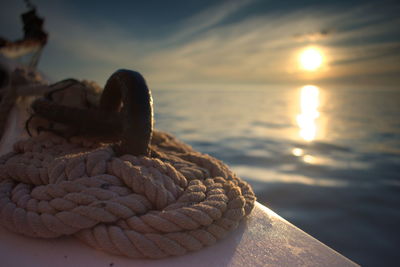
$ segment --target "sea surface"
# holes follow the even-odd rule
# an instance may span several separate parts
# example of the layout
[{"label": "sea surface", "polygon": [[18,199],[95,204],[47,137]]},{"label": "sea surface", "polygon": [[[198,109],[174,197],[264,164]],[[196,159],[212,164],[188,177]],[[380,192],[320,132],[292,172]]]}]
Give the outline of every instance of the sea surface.
[{"label": "sea surface", "polygon": [[223,160],[240,176],[253,186],[259,201],[287,220],[347,257],[364,266],[396,266],[400,261],[400,157],[400,88],[368,88],[349,86],[281,86],[217,89],[210,88],[181,90],[164,89],[152,89],[155,107],[156,128],[172,133],[198,150]]}]

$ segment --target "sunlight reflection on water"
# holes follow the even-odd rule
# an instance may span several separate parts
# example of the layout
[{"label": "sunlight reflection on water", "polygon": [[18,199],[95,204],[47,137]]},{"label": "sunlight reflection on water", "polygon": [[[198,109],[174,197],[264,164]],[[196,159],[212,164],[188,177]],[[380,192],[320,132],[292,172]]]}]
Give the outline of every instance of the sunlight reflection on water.
[{"label": "sunlight reflection on water", "polygon": [[[312,85],[304,85],[300,90],[300,113],[296,117],[296,121],[299,128],[298,134],[300,138],[309,143],[316,139],[318,128],[319,126],[317,120],[320,116],[318,109],[320,105],[319,92],[320,91],[319,87]],[[301,157],[304,162],[308,164],[318,164],[318,159],[314,156],[308,154],[301,148],[296,147],[292,150],[292,154],[297,157]]]},{"label": "sunlight reflection on water", "polygon": [[311,85],[307,85],[301,88],[300,100],[300,104],[301,112],[297,116],[297,123],[300,129],[299,133],[300,137],[307,141],[313,141],[316,137],[317,129],[317,125],[316,121],[320,114],[318,111],[318,108],[320,104],[319,97],[319,87]]},{"label": "sunlight reflection on water", "polygon": [[234,169],[236,173],[240,176],[245,177],[251,176],[254,181],[258,181],[266,183],[272,183],[295,184],[299,184],[311,186],[330,187],[341,187],[349,185],[347,181],[341,181],[333,179],[327,178],[322,178],[308,177],[304,175],[298,174],[294,174],[289,172],[284,168],[280,171],[266,170],[265,168],[251,167],[239,165],[236,165]]}]

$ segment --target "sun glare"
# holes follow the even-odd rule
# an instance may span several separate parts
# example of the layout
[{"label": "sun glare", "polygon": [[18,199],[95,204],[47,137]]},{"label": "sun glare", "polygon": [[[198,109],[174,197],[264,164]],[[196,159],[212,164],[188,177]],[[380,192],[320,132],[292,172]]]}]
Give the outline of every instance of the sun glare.
[{"label": "sun glare", "polygon": [[318,111],[319,103],[319,87],[311,85],[308,85],[301,88],[300,105],[301,113],[297,115],[297,122],[300,129],[299,135],[306,141],[310,141],[314,140],[316,136],[317,128],[316,120],[320,115]]},{"label": "sun glare", "polygon": [[320,50],[315,48],[306,48],[300,55],[299,59],[301,67],[305,70],[310,71],[314,71],[321,67],[321,66],[323,62],[323,56]]}]

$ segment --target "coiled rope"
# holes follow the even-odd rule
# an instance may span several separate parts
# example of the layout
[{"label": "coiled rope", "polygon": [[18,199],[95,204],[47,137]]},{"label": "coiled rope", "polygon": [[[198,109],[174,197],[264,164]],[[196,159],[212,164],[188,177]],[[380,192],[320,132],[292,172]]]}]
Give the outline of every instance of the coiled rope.
[{"label": "coiled rope", "polygon": [[[144,127],[145,140],[134,139],[144,135],[140,133],[133,134],[133,138],[126,140],[131,130],[140,131],[137,126],[123,126],[121,141],[109,143],[99,141],[95,138],[79,136],[68,139],[52,133],[42,133],[37,136],[16,143],[13,151],[0,157],[0,222],[6,229],[29,236],[45,238],[54,238],[66,235],[73,235],[94,248],[114,254],[135,258],[161,258],[173,255],[181,255],[213,244],[239,225],[240,220],[250,213],[254,206],[255,196],[250,186],[239,178],[220,161],[208,155],[200,153],[166,133],[158,131],[151,133],[152,126]],[[119,71],[112,76],[106,86],[105,92],[117,86],[120,90],[113,102],[124,101],[120,114],[114,114],[116,118],[121,118],[125,121],[124,112],[133,109],[124,97],[131,98],[137,93],[127,94],[124,90],[140,90],[147,89],[146,83],[137,83],[138,73],[126,71]],[[152,112],[145,106],[146,114],[151,116]],[[131,145],[145,141],[146,145]],[[116,104],[108,110],[118,109]],[[135,153],[128,152],[133,147]],[[129,122],[136,121],[132,117]]]}]

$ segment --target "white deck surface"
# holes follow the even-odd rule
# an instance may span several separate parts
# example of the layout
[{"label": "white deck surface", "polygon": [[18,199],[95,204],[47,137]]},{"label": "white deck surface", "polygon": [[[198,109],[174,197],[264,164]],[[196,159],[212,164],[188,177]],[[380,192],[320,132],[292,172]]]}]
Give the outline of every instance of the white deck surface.
[{"label": "white deck surface", "polygon": [[16,267],[28,266],[35,267],[55,266],[59,267],[70,266],[97,266],[111,266],[115,267],[132,266],[205,266],[209,267],[216,266],[341,266],[355,266],[357,265],[292,225],[261,204],[257,203],[256,207],[250,217],[225,239],[212,246],[196,252],[179,257],[172,257],[160,260],[139,260],[109,255],[91,248],[71,237],[55,239],[37,239],[25,237],[0,228],[0,250],[1,266]]}]

